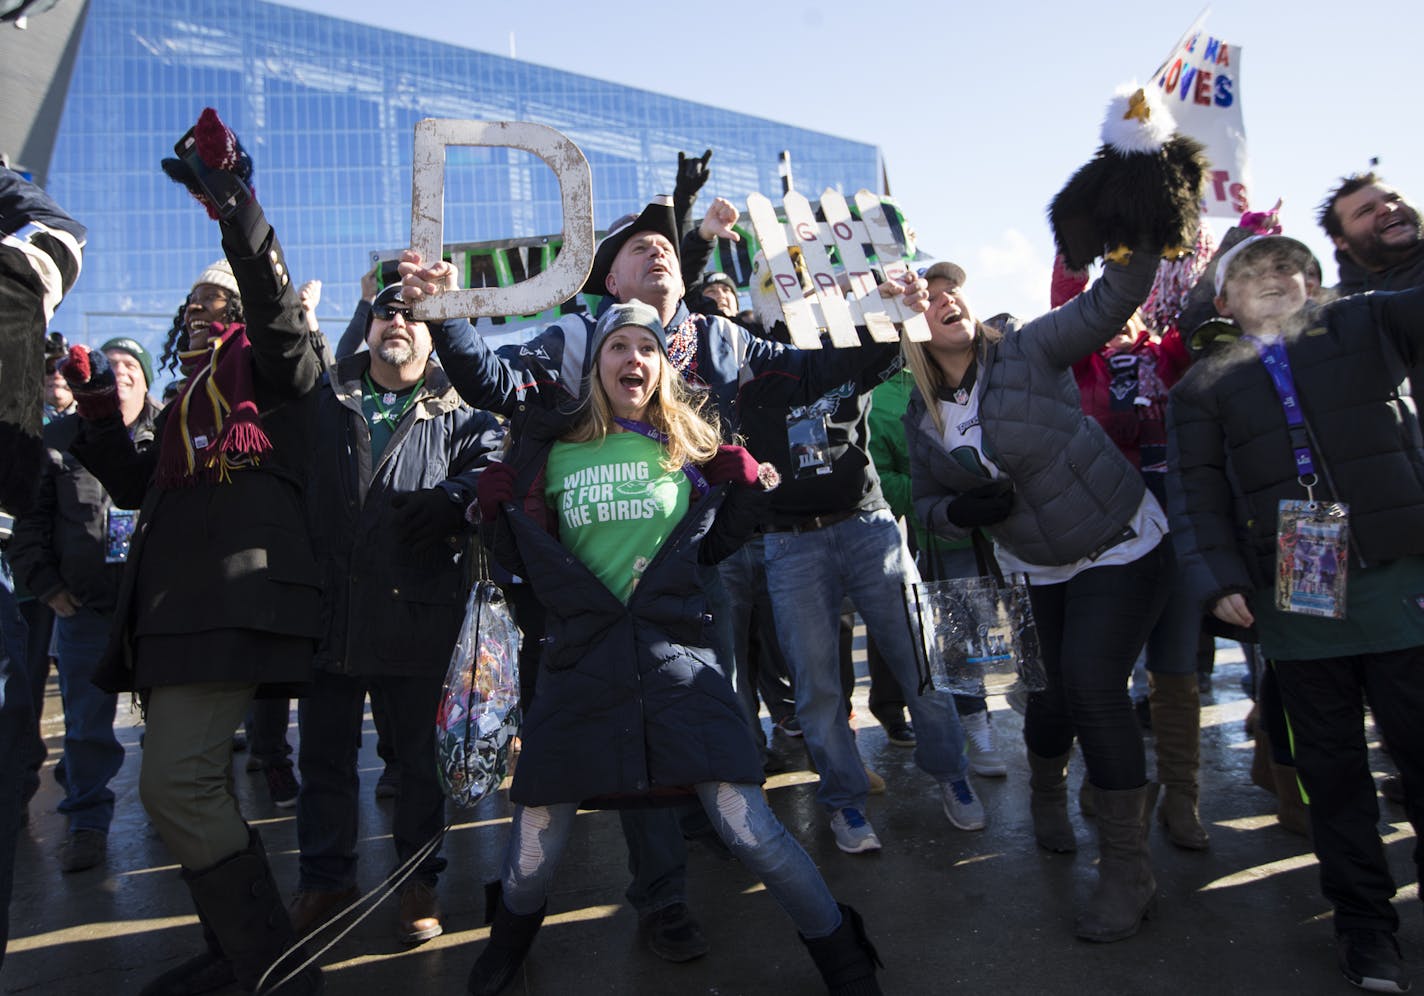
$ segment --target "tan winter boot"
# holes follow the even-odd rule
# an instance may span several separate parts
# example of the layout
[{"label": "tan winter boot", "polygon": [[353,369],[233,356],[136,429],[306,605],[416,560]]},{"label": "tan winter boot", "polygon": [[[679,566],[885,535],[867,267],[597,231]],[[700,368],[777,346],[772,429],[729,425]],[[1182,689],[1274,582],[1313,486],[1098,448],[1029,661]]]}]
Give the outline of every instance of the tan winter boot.
[{"label": "tan winter boot", "polygon": [[1100,850],[1097,882],[1092,895],[1077,917],[1075,930],[1078,938],[1096,942],[1112,942],[1132,936],[1155,910],[1156,888],[1148,846],[1148,826],[1159,788],[1154,782],[1138,788],[1126,790],[1106,790],[1095,788],[1098,833]]},{"label": "tan winter boot", "polygon": [[1056,758],[1042,758],[1028,750],[1027,755],[1030,772],[1030,808],[1036,840],[1041,847],[1054,853],[1068,853],[1076,851],[1075,834],[1067,813],[1067,778],[1068,752]]},{"label": "tan winter boot", "polygon": [[1272,762],[1271,767],[1279,804],[1277,818],[1279,823],[1284,829],[1308,838],[1312,837],[1308,808],[1305,803],[1294,766],[1281,764]]},{"label": "tan winter boot", "polygon": [[1200,821],[1198,809],[1198,779],[1200,744],[1200,702],[1195,674],[1149,674],[1150,690],[1149,700],[1156,751],[1157,779],[1165,791],[1157,815],[1173,845],[1190,850],[1205,850],[1209,848],[1209,836]]}]

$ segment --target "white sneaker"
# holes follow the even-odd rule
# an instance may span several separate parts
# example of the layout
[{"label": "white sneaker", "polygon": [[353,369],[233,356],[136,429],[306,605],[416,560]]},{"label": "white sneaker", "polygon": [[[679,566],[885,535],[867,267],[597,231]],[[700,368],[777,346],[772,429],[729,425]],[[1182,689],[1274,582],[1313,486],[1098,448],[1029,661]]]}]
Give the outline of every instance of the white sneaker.
[{"label": "white sneaker", "polygon": [[839,809],[832,817],[829,823],[837,845],[843,851],[849,853],[860,853],[879,850],[883,847],[873,829],[860,810],[850,807]]},{"label": "white sneaker", "polygon": [[941,783],[944,811],[950,823],[959,830],[976,831],[985,829],[987,822],[984,807],[972,788],[967,778]]},{"label": "white sneaker", "polygon": [[1007,764],[995,745],[987,710],[982,710],[959,717],[965,731],[970,755],[970,767],[973,773],[985,777],[1004,777],[1007,773]]}]

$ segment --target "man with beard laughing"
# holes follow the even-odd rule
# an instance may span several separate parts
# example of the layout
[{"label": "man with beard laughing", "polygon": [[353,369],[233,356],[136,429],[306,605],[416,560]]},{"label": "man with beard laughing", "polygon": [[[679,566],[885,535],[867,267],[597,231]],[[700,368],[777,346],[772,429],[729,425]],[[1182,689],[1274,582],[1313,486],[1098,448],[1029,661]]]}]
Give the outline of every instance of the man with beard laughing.
[{"label": "man with beard laughing", "polygon": [[1374,290],[1403,290],[1424,284],[1424,224],[1417,209],[1397,191],[1372,172],[1347,176],[1329,193],[1319,209],[1317,220],[1335,244],[1339,275],[1338,294],[1345,295]]}]

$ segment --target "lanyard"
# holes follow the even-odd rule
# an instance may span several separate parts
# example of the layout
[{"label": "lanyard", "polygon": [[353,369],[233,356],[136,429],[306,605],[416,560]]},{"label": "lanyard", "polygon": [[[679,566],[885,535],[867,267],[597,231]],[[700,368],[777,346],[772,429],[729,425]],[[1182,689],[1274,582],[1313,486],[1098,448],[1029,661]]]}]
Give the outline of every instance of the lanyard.
[{"label": "lanyard", "polygon": [[[392,414],[391,407],[396,399],[396,392],[378,392],[368,373],[364,377],[365,383],[370,392],[370,397],[376,409],[373,416],[372,422],[385,422],[392,431],[414,402],[423,383],[423,378],[411,388],[403,405],[398,412]],[[386,403],[381,394],[391,397],[391,401]]]},{"label": "lanyard", "polygon": [[[1307,429],[1283,342],[1279,339],[1267,341],[1249,335],[1244,337],[1256,350],[1266,368],[1282,404],[1287,423],[1290,442],[1294,452],[1296,465],[1301,482],[1309,491],[1313,485],[1316,471],[1310,448]],[[1307,477],[1312,479],[1309,485],[1304,481]]]},{"label": "lanyard", "polygon": [[[624,429],[638,433],[663,445],[667,444],[667,435],[644,422],[615,417],[614,421]],[[699,495],[706,495],[710,490],[710,486],[698,468],[691,464],[685,464],[682,469]]]}]

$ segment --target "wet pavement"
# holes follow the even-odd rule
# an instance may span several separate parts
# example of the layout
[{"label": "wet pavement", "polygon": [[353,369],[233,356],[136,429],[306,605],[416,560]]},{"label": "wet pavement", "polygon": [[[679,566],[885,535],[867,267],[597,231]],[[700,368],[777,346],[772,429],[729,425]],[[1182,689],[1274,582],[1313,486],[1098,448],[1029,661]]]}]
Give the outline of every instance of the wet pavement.
[{"label": "wet pavement", "polygon": [[[1223,648],[1203,715],[1202,814],[1213,839],[1208,853],[1179,851],[1155,828],[1151,842],[1161,898],[1157,915],[1134,939],[1102,946],[1075,941],[1071,930],[1075,901],[1087,895],[1097,850],[1091,823],[1072,810],[1081,848],[1076,855],[1050,855],[1034,846],[1029,818],[1020,719],[998,696],[990,700],[995,731],[1011,763],[1007,779],[974,779],[990,814],[987,831],[965,834],[946,823],[933,782],[914,768],[911,750],[890,745],[865,708],[866,680],[857,686],[859,740],[864,758],[889,784],[886,794],[872,798],[868,814],[885,846],[879,854],[850,856],[838,851],[814,799],[815,775],[804,769],[775,775],[766,786],[774,809],[817,862],[837,898],[860,909],[886,966],[880,979],[886,994],[1148,992],[1344,993],[1352,990],[1335,969],[1331,925],[1308,844],[1275,824],[1273,797],[1250,784],[1240,652]],[[114,785],[119,799],[106,864],[83,873],[61,875],[55,854],[66,830],[52,773],[63,728],[52,683],[44,726],[52,752],[18,852],[10,947],[0,979],[3,994],[127,994],[197,950],[201,939],[187,892],[142,811],[137,794],[140,729],[137,717],[121,707],[120,736],[130,755]],[[623,901],[627,857],[615,813],[582,813],[557,877],[548,920],[511,994],[798,996],[825,992],[789,921],[749,873],[697,843],[689,846],[690,901],[712,945],[708,957],[683,965],[664,963],[641,947],[633,914]],[[322,957],[330,994],[461,993],[469,967],[486,937],[481,884],[497,875],[511,808],[501,794],[468,811],[453,810],[444,850],[451,863],[439,886],[446,933],[418,947],[406,948],[393,938],[393,902],[384,903]],[[263,775],[244,772],[245,754],[234,755],[234,776],[245,814],[262,832],[278,881],[289,893],[296,881],[295,816],[270,804]],[[391,865],[390,804],[373,798],[379,768],[369,716],[362,754],[361,886],[375,888]],[[1417,971],[1424,940],[1411,857],[1413,835],[1400,808],[1380,802],[1389,859],[1401,889],[1401,940],[1410,969]],[[800,742],[777,739],[803,769]],[[1081,761],[1074,759],[1072,785],[1081,779]]]}]

